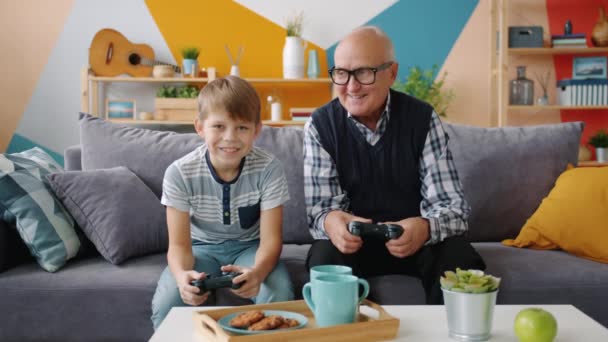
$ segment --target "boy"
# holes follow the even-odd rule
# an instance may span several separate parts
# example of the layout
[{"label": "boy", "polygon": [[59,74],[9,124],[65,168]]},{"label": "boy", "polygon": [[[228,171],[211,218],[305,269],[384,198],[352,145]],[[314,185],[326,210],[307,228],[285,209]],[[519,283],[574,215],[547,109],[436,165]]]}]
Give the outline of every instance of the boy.
[{"label": "boy", "polygon": [[239,77],[229,76],[211,82],[201,90],[198,99],[199,114],[195,121],[195,127],[198,134],[205,142],[202,146],[171,164],[164,173],[162,202],[167,208],[167,218],[169,234],[168,266],[161,275],[152,303],[152,319],[155,330],[173,306],[202,305],[208,298],[209,292],[198,295],[199,287],[191,286],[191,281],[226,272],[243,272],[232,281],[243,285],[232,292],[244,298],[250,298],[257,303],[293,300],[293,290],[286,268],[279,261],[282,245],[282,204],[289,199],[286,179],[279,161],[269,154],[252,146],[261,129],[259,97],[251,85]]}]

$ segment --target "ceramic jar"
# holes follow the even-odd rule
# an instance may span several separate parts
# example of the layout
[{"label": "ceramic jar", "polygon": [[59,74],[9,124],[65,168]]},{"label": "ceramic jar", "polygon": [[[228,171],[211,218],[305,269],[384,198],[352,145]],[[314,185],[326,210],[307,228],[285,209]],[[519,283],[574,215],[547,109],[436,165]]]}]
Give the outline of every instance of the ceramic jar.
[{"label": "ceramic jar", "polygon": [[304,78],[305,62],[304,64],[305,54],[305,48],[307,44],[300,37],[290,36],[286,38],[283,50],[283,77],[286,79],[293,79]]}]

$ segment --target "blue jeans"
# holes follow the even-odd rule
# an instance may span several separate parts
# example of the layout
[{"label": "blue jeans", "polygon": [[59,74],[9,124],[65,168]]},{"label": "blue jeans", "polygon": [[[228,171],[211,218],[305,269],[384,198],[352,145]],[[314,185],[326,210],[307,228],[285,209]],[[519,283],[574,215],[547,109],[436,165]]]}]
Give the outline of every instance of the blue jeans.
[{"label": "blue jeans", "polygon": [[[255,255],[259,246],[259,240],[245,241],[230,240],[219,244],[206,244],[198,242],[194,244],[192,248],[195,261],[194,270],[208,274],[217,275],[221,273],[220,266],[231,264],[247,267],[253,267],[255,259]],[[160,277],[152,302],[152,319],[155,331],[173,306],[188,306],[181,299],[176,282],[170,270],[167,266]],[[258,295],[252,299],[255,304],[293,300],[294,296],[293,289],[287,270],[282,263],[278,263],[261,285]]]}]

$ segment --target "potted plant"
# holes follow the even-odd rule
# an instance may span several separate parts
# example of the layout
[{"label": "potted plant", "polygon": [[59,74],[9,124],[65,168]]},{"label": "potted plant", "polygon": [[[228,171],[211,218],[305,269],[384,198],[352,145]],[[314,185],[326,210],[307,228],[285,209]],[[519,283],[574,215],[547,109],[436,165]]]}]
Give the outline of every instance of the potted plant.
[{"label": "potted plant", "polygon": [[453,99],[454,95],[453,90],[446,90],[442,89],[444,85],[445,78],[448,73],[444,73],[440,79],[436,80],[435,76],[438,70],[438,66],[434,64],[431,70],[423,70],[419,67],[414,66],[409,69],[409,73],[404,82],[396,80],[392,87],[394,89],[406,93],[430,104],[434,107],[435,112],[445,118],[448,106]]},{"label": "potted plant", "polygon": [[283,77],[287,79],[295,79],[304,77],[304,52],[306,44],[301,38],[303,22],[303,13],[299,13],[287,19],[286,26],[286,35],[287,35],[283,51]]},{"label": "potted plant", "polygon": [[193,121],[197,114],[198,107],[197,100],[199,89],[194,86],[161,86],[157,92],[155,100],[155,118],[158,120],[183,121]]},{"label": "potted plant", "polygon": [[181,50],[182,56],[182,71],[184,75],[188,74],[194,77],[198,69],[197,61],[200,51],[197,47],[186,47]]},{"label": "potted plant", "polygon": [[606,152],[608,145],[608,133],[604,129],[600,129],[596,134],[591,137],[588,142],[591,146],[595,147],[596,153],[596,158],[598,162],[607,162]]},{"label": "potted plant", "polygon": [[442,291],[447,315],[448,329],[450,337],[461,340],[470,340],[481,341],[489,339],[492,325],[493,313],[500,280],[501,279],[487,274],[480,270],[462,270],[457,268],[455,272],[451,271],[446,271],[440,281]]}]

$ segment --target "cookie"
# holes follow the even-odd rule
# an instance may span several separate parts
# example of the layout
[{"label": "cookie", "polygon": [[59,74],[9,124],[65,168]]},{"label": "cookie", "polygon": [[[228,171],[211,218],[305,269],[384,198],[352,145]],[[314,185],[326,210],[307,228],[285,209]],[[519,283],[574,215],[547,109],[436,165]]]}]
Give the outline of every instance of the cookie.
[{"label": "cookie", "polygon": [[284,319],[280,316],[276,315],[272,315],[266,317],[250,326],[249,326],[248,330],[252,331],[269,330],[275,329],[281,325],[282,323],[283,325]]},{"label": "cookie", "polygon": [[299,325],[300,324],[299,321],[298,321],[294,319],[284,318],[283,320],[285,321],[280,326],[276,328],[279,329],[283,329],[295,327]]},{"label": "cookie", "polygon": [[255,323],[263,319],[265,316],[263,312],[259,310],[251,310],[253,311],[248,311],[240,314],[231,319],[229,323],[231,327],[240,328],[246,328]]}]

